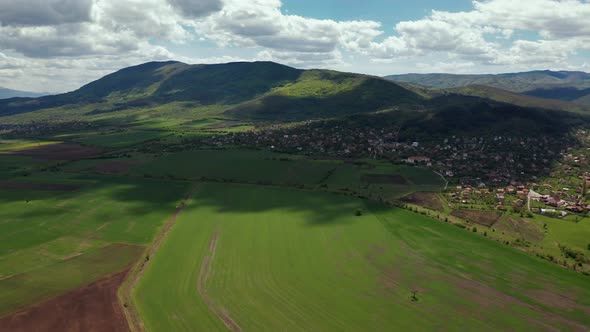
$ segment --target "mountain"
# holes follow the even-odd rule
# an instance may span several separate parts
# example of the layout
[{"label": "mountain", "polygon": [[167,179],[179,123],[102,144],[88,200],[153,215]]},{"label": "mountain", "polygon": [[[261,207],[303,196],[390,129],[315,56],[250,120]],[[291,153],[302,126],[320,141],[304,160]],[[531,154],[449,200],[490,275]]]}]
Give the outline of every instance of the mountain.
[{"label": "mountain", "polygon": [[531,96],[545,98],[556,99],[573,102],[578,104],[590,106],[590,88],[582,89],[578,89],[574,87],[557,87],[553,88],[541,88],[525,92],[524,94]]},{"label": "mountain", "polygon": [[574,88],[579,90],[583,89],[590,88],[590,74],[583,72],[561,71],[531,71],[529,72],[500,74],[470,75],[440,74],[416,74],[394,75],[386,76],[387,79],[397,82],[413,83],[432,88],[445,89],[464,87],[473,85],[488,86],[519,93],[541,89],[566,88]]},{"label": "mountain", "polygon": [[23,97],[34,98],[39,97],[44,95],[43,93],[39,93],[22,91],[15,90],[4,88],[0,88],[0,99],[5,99],[17,97]]},{"label": "mountain", "polygon": [[538,97],[528,94],[520,94],[488,86],[480,85],[473,85],[469,86],[442,90],[434,90],[440,92],[453,93],[468,96],[473,96],[510,104],[526,107],[554,110],[560,110],[572,112],[590,112],[590,104],[586,105],[582,103],[576,103],[565,100],[561,100],[558,98],[553,99]]},{"label": "mountain", "polygon": [[414,104],[422,101],[423,97],[392,82],[378,77],[322,70],[301,70],[271,62],[243,62],[209,65],[191,65],[172,61],[168,62],[152,62],[123,69],[86,85],[75,91],[59,95],[36,98],[16,98],[0,101],[0,116],[60,108],[75,109],[87,109],[89,104],[97,107],[93,114],[115,112],[135,108],[154,107],[170,103],[189,102],[196,106],[218,106],[227,115],[239,118],[265,120],[295,120],[327,117],[347,114],[378,111],[404,104]]},{"label": "mountain", "polygon": [[231,109],[228,113],[239,118],[254,119],[299,120],[340,116],[349,114],[379,111],[402,105],[415,105],[424,101],[423,97],[398,85],[377,77],[323,70],[309,70],[302,73],[297,80],[268,92],[257,98]]}]

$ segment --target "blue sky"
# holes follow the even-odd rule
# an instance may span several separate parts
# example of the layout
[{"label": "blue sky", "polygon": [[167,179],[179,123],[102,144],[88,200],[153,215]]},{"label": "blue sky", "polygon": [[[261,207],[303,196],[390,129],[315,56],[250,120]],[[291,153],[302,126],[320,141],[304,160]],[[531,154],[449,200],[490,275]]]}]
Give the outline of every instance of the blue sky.
[{"label": "blue sky", "polygon": [[590,0],[453,0],[449,1],[431,0],[392,1],[380,0],[62,0],[32,0],[0,1],[0,86],[21,90],[59,92],[71,90],[120,68],[149,61],[177,60],[189,63],[213,63],[237,61],[273,61],[300,68],[323,68],[380,75],[414,72],[481,73],[497,73],[545,69],[590,71]]},{"label": "blue sky", "polygon": [[472,9],[471,1],[467,0],[457,0],[453,1],[433,0],[394,1],[380,0],[366,0],[362,1],[354,0],[285,0],[283,3],[283,8],[286,13],[322,19],[345,20],[372,20],[380,22],[387,27],[391,27],[401,21],[407,21],[420,19],[430,14],[431,10],[462,11]]}]

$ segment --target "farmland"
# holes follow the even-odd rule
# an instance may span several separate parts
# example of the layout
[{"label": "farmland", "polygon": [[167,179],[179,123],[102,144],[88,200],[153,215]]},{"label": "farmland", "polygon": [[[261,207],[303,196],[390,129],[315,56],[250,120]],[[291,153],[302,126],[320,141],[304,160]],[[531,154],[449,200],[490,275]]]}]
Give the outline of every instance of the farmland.
[{"label": "farmland", "polygon": [[0,184],[0,222],[0,316],[20,308],[45,300],[96,280],[111,273],[119,272],[132,264],[143,250],[143,246],[149,243],[167,215],[184,193],[187,185],[175,183],[169,184],[154,180],[150,181],[72,174],[38,172],[25,177],[5,175]]},{"label": "farmland", "polygon": [[[206,331],[590,331],[590,114],[584,105],[576,105],[587,93],[590,76],[582,72],[544,71],[478,76],[413,75],[389,78],[410,82],[401,85],[380,77],[322,69],[300,69],[268,61],[192,65],[174,61],[145,63],[122,69],[66,93],[35,98],[0,99],[0,332],[57,331],[132,332]],[[16,86],[41,85],[56,91],[66,86],[55,80],[67,66],[68,85],[104,72],[121,61],[131,63],[146,57],[164,58],[178,53],[198,25],[173,25],[153,17],[216,24],[202,42],[226,40],[232,54],[212,53],[215,58],[238,58],[240,46],[252,46],[251,56],[284,59],[308,68],[308,61],[343,67],[359,63],[353,49],[378,58],[367,71],[386,65],[402,44],[413,47],[411,30],[401,34],[397,44],[380,34],[378,21],[361,38],[353,34],[309,34],[305,42],[279,31],[253,31],[241,18],[256,20],[257,9],[227,2],[218,8],[187,8],[182,1],[169,1],[163,6],[136,6],[113,16],[121,8],[107,4],[62,16],[63,6],[10,7],[0,27],[11,32],[7,57],[0,53],[4,81]],[[115,34],[121,38],[85,38],[107,42],[64,49],[70,38],[52,38],[80,26],[79,33]],[[283,17],[292,29],[306,31],[305,17],[291,15],[279,0],[267,17]],[[329,29],[373,23],[315,20],[313,25]],[[136,10],[158,10],[126,25],[116,20],[132,18]],[[50,41],[45,43],[24,48],[23,40],[41,36]],[[442,85],[451,90],[437,90],[413,84]],[[242,44],[230,37],[239,32],[248,40]],[[492,45],[520,51],[505,42]],[[101,53],[101,60],[92,61],[92,51]],[[54,55],[65,61],[52,65]],[[497,6],[478,6],[481,12]],[[530,98],[535,95],[562,100]]]},{"label": "farmland", "polygon": [[[84,293],[98,294],[94,285],[107,284],[117,288],[129,267],[143,265],[142,273],[133,276],[133,287],[121,289],[136,313],[135,320],[148,331],[235,330],[333,330],[394,329],[433,330],[445,319],[447,329],[496,330],[500,329],[583,330],[589,327],[590,297],[583,276],[440,221],[388,205],[413,192],[439,192],[446,186],[444,179],[424,168],[404,166],[378,160],[344,160],[315,158],[248,149],[199,149],[162,153],[144,153],[128,148],[138,141],[151,141],[155,136],[129,133],[91,136],[99,140],[80,145],[80,136],[63,137],[68,143],[15,143],[0,156],[5,162],[0,170],[0,233],[0,316],[15,327],[48,319],[43,304],[60,303],[66,309]],[[583,243],[586,239],[560,224],[549,221],[549,233],[541,239],[545,245],[572,237],[572,243]],[[519,232],[520,223],[503,217],[497,221],[498,233]],[[179,214],[162,239],[156,251],[146,251],[167,220]],[[121,144],[109,142],[109,135],[122,135]],[[420,194],[434,202],[437,194]],[[98,319],[83,310],[81,317]],[[18,312],[28,319],[18,319],[12,313]]]},{"label": "farmland", "polygon": [[[249,185],[201,184],[149,266],[134,292],[134,301],[148,331],[221,330],[389,330],[394,329],[431,330],[439,328],[443,320],[448,330],[587,330],[589,326],[590,296],[585,280],[575,273],[489,240],[472,236],[469,232],[403,210],[387,208],[358,199],[322,193],[306,193],[289,189],[263,188]],[[363,211],[361,217],[354,214],[359,208]]]}]

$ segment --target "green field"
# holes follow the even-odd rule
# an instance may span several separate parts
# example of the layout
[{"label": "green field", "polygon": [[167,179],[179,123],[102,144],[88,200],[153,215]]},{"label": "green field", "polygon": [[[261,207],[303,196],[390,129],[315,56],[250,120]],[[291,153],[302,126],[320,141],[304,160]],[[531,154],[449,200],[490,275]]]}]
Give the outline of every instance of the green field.
[{"label": "green field", "polygon": [[[590,293],[586,280],[575,273],[500,244],[475,236],[462,229],[405,211],[367,204],[361,200],[324,193],[306,193],[285,189],[274,189],[243,185],[201,184],[145,273],[134,293],[134,300],[148,331],[225,330],[224,323],[235,330],[272,331],[320,330],[325,331],[393,330],[552,330],[586,330],[590,325]],[[362,216],[354,216],[358,207],[364,211]],[[416,291],[416,300],[412,299],[412,291]],[[555,301],[566,296],[567,300]]]},{"label": "green field", "polygon": [[[100,278],[108,274],[121,271],[135,261],[145,245],[149,244],[161,225],[187,190],[188,185],[183,183],[167,183],[155,180],[137,180],[113,177],[52,173],[39,173],[24,177],[11,178],[8,183],[15,185],[25,185],[26,189],[0,190],[0,315],[60,294]],[[64,185],[73,186],[64,191],[58,187]],[[43,190],[34,190],[35,186],[42,186]],[[57,186],[55,190],[50,190],[53,186]]]},{"label": "green field", "polygon": [[187,151],[169,154],[165,155],[134,170],[136,174],[197,180],[204,178],[212,180],[228,180],[266,184],[317,184],[328,175],[329,171],[336,168],[340,162],[332,161],[315,161],[298,158],[289,158],[283,155],[260,151],[242,150],[203,150],[201,151]]},{"label": "green field", "polygon": [[75,138],[77,142],[88,145],[92,145],[104,147],[119,148],[135,145],[142,142],[165,137],[171,133],[160,131],[124,131],[126,132],[103,133],[95,133],[91,135],[86,135]]}]

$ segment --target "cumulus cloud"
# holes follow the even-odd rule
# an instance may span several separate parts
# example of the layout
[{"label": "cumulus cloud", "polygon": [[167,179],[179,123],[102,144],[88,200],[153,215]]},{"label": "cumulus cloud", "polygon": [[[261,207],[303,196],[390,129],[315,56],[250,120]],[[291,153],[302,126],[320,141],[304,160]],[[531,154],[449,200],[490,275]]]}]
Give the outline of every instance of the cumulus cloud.
[{"label": "cumulus cloud", "polygon": [[203,16],[221,10],[223,6],[222,0],[167,0],[185,16],[191,18],[195,18]]},{"label": "cumulus cloud", "polygon": [[[389,74],[388,68],[412,68],[421,71],[504,71],[533,68],[587,68],[587,64],[574,64],[572,59],[582,62],[576,54],[590,49],[590,2],[586,0],[474,0],[470,10],[460,12],[434,11],[422,19],[400,22],[378,22],[367,20],[342,21],[312,18],[284,13],[281,0],[0,0],[0,85],[19,88],[26,84],[35,85],[34,89],[54,79],[53,88],[69,89],[83,82],[124,66],[152,60],[179,59],[189,62],[199,62],[231,60],[271,60],[304,68],[315,67],[344,68],[355,71],[359,68],[376,67],[371,73]],[[186,55],[197,42],[216,46],[215,56]],[[184,58],[169,49],[184,50]]]},{"label": "cumulus cloud", "polygon": [[366,47],[370,41],[382,33],[379,29],[380,24],[372,21],[341,21],[313,19],[295,15],[285,15],[281,10],[282,3],[277,0],[254,0],[247,2],[236,0],[226,0],[224,8],[201,21],[195,23],[195,27],[204,35],[222,45],[234,45],[266,48],[275,54],[280,54],[282,58],[290,58],[295,63],[303,61],[307,58],[315,58],[322,57],[329,61],[338,60],[337,48],[357,48]]},{"label": "cumulus cloud", "polygon": [[67,23],[76,23],[89,21],[90,17],[93,0],[0,0],[0,25],[33,26],[38,26],[55,25]]},{"label": "cumulus cloud", "polygon": [[[580,49],[590,49],[588,42],[590,35],[590,5],[587,1],[565,0],[561,1],[555,0],[489,0],[473,2],[474,10],[465,12],[456,12],[434,11],[425,19],[398,23],[394,29],[397,35],[387,38],[383,43],[373,43],[370,51],[373,56],[380,59],[386,59],[402,55],[423,55],[435,52],[444,53],[450,58],[457,57],[487,65],[515,65],[520,64],[543,65],[563,63],[571,55]],[[515,30],[539,36],[536,40],[519,39],[511,40]]]}]

